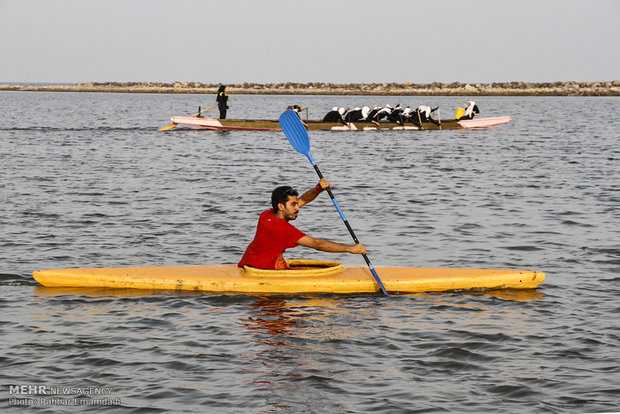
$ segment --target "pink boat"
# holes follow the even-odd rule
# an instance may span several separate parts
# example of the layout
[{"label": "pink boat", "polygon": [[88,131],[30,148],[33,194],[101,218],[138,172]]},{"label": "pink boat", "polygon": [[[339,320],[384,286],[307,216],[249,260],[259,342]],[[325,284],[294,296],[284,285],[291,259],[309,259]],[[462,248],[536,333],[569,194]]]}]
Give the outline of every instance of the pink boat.
[{"label": "pink boat", "polygon": [[[383,130],[410,130],[465,129],[475,129],[491,127],[508,123],[512,118],[508,116],[501,117],[477,118],[469,120],[458,120],[452,119],[446,120],[442,120],[439,126],[430,122],[424,122],[421,129],[412,124],[406,124],[402,125],[391,122],[380,122],[379,125],[369,122],[359,122],[343,124],[342,123],[326,122],[319,120],[312,120],[304,121],[309,131],[310,130],[347,131],[356,130],[360,131]],[[171,126],[176,124],[212,130],[281,130],[278,120],[259,120],[219,119],[196,117],[187,117],[175,116],[171,118],[172,122]]]}]

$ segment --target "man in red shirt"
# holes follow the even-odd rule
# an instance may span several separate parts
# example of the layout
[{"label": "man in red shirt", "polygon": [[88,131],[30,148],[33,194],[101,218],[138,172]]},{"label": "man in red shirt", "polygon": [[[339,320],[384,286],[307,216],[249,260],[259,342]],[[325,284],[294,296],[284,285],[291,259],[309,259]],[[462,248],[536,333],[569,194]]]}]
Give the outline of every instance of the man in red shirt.
[{"label": "man in red shirt", "polygon": [[299,198],[296,190],[289,186],[278,187],[272,193],[272,209],[264,211],[259,218],[256,233],[254,238],[247,248],[242,258],[238,264],[239,268],[247,265],[261,269],[288,269],[282,255],[285,249],[300,245],[327,252],[345,252],[353,254],[366,254],[366,247],[362,244],[347,245],[333,242],[327,240],[310,237],[293,226],[289,221],[295,220],[301,207],[314,200],[323,191],[332,185],[323,177],[316,187],[306,192]]}]

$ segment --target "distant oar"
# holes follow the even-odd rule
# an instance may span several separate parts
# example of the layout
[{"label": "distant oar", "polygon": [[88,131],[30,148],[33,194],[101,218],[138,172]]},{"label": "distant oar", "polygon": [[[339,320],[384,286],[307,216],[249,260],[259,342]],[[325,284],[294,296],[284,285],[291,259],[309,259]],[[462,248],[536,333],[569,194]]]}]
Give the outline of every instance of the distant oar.
[{"label": "distant oar", "polygon": [[[319,177],[323,177],[310,152],[310,144],[308,134],[299,117],[295,111],[291,110],[287,110],[279,117],[279,122],[287,138],[295,150],[308,158]],[[356,244],[360,243],[341,209],[330,188],[326,188],[333,203]],[[362,255],[371,272],[384,294],[389,295],[378,275],[366,254]]]},{"label": "distant oar", "polygon": [[[158,131],[165,131],[170,130],[177,126],[178,124],[173,122],[173,123],[167,125],[158,129]],[[213,108],[219,104],[215,104],[210,107],[203,110],[199,112],[192,115],[190,116],[193,117],[197,116]]]}]

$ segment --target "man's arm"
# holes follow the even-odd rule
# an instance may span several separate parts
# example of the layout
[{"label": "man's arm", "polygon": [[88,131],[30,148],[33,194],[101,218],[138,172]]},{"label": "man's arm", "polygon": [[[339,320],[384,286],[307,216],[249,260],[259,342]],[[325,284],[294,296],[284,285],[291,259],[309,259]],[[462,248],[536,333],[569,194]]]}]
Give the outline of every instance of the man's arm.
[{"label": "man's arm", "polygon": [[319,239],[311,237],[306,235],[300,238],[296,243],[303,246],[313,248],[320,251],[329,252],[344,252],[354,254],[366,254],[366,247],[362,244],[348,245],[332,242],[328,240],[324,239]]},{"label": "man's arm", "polygon": [[[305,192],[302,196],[298,198],[298,204],[300,208],[306,204],[314,200],[321,192],[315,187]],[[333,186],[324,178],[322,178],[317,186],[320,186],[322,190],[321,191],[327,188],[331,188]]]}]

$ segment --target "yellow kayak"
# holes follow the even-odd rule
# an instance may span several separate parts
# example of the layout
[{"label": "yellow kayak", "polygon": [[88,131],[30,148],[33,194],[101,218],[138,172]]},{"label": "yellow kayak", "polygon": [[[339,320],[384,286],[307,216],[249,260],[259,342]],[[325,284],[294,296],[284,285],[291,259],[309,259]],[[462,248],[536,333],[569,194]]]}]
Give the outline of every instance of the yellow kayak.
[{"label": "yellow kayak", "polygon": [[[225,265],[183,266],[67,269],[33,271],[33,277],[42,285],[48,287],[90,287],[196,291],[218,293],[260,293],[283,294],[306,293],[379,293],[379,287],[368,268],[363,266],[344,266],[340,263],[309,260],[287,260],[290,270],[262,270],[249,267],[239,268],[233,264]],[[388,292],[393,293],[408,293],[476,289],[486,290],[507,289],[533,289],[545,279],[545,273],[536,271],[475,269],[377,267],[376,270]]]}]

